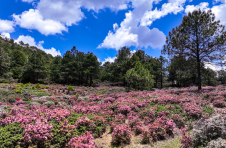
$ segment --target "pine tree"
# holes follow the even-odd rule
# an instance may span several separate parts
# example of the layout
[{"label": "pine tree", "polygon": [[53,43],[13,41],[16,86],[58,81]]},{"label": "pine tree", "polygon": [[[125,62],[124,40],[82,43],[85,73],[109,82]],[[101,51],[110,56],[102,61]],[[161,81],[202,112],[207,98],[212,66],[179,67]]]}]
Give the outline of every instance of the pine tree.
[{"label": "pine tree", "polygon": [[0,79],[9,79],[7,80],[11,79],[12,73],[10,71],[10,58],[6,52],[1,48],[0,49]]},{"label": "pine tree", "polygon": [[215,16],[210,10],[206,11],[201,11],[200,9],[194,11],[191,13],[189,12],[187,16],[184,16],[181,25],[175,28],[174,27],[170,33],[169,31],[169,37],[166,38],[166,45],[164,45],[164,49],[162,51],[163,54],[167,54],[172,57],[176,55],[183,55],[186,59],[190,57],[195,58],[197,66],[196,68],[198,76],[197,75],[198,81],[198,90],[201,90],[201,62],[206,61],[204,62],[209,62],[215,60],[222,60],[224,55],[225,55],[226,51],[224,47],[226,40],[226,35],[225,26],[220,25],[220,21],[215,21]]}]

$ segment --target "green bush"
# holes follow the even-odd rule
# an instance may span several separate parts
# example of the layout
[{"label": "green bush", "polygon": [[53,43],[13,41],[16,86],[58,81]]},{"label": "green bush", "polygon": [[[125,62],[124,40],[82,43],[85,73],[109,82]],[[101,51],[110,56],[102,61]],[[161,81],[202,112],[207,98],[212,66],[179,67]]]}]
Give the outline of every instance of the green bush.
[{"label": "green bush", "polygon": [[154,83],[154,76],[150,74],[150,73],[147,68],[146,70],[139,61],[134,68],[127,71],[125,76],[127,83],[127,89],[129,89],[133,88],[139,90],[149,90],[153,87]]},{"label": "green bush", "polygon": [[214,108],[213,108],[210,106],[206,106],[202,107],[202,110],[203,114],[209,113],[208,114],[210,115],[214,113],[215,112]]},{"label": "green bush", "polygon": [[38,82],[36,85],[36,88],[41,88],[41,86]]},{"label": "green bush", "polygon": [[68,86],[67,89],[71,91],[75,90],[74,89],[73,86]]},{"label": "green bush", "polygon": [[15,122],[15,123],[7,125],[4,127],[0,126],[0,147],[5,148],[10,148],[19,147],[18,142],[21,142],[21,140],[24,134],[24,132],[21,128],[21,126],[19,122]]}]

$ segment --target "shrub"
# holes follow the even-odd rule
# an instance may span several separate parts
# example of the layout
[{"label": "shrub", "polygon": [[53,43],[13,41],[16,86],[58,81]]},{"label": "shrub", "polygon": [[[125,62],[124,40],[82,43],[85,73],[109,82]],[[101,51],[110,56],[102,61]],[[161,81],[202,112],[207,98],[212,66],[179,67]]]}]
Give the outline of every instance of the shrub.
[{"label": "shrub", "polygon": [[226,133],[224,132],[226,128],[225,125],[224,120],[225,122],[225,117],[222,115],[220,114],[215,116],[205,121],[207,122],[201,122],[203,123],[199,125],[197,124],[193,127],[196,128],[192,131],[194,131],[191,136],[191,137],[193,140],[193,146],[206,146],[207,142],[221,137],[222,138],[226,138]]},{"label": "shrub", "polygon": [[77,128],[80,133],[85,133],[87,131],[94,131],[95,126],[94,121],[93,121],[89,119],[85,116],[81,117],[79,117],[79,119],[77,121],[75,125],[76,125],[76,130]]},{"label": "shrub", "polygon": [[95,145],[93,141],[91,140],[93,140],[93,136],[87,131],[87,132],[81,135],[81,137],[75,137],[71,139],[67,145],[67,147],[72,148],[95,148]]},{"label": "shrub", "polygon": [[222,100],[214,100],[213,102],[213,106],[221,108],[225,107],[225,102]]},{"label": "shrub", "polygon": [[146,69],[144,69],[144,68],[140,62],[137,62],[135,67],[134,68],[127,71],[125,77],[127,82],[128,88],[128,89],[135,88],[133,89],[144,90],[149,90],[153,87],[154,81],[154,76],[150,74],[150,72]]},{"label": "shrub", "polygon": [[73,86],[69,86],[68,85],[67,90],[72,91],[74,90]]},{"label": "shrub", "polygon": [[21,128],[21,126],[19,122],[15,122],[11,124],[9,124],[7,125],[3,127],[4,126],[0,126],[0,147],[10,148],[15,147],[18,145],[20,144],[18,143],[22,141],[21,140],[24,134],[24,132]]},{"label": "shrub", "polygon": [[191,136],[190,138],[190,133],[185,131],[184,127],[183,129],[182,127],[182,139],[180,139],[181,147],[182,148],[190,148],[192,141]]},{"label": "shrub", "polygon": [[76,136],[76,132],[75,127],[76,126],[68,124],[68,122],[69,121],[65,120],[62,122],[58,123],[54,123],[52,124],[53,126],[51,133],[53,133],[54,137],[51,140],[51,144],[52,144],[57,147],[65,147],[67,143],[67,141],[68,141],[72,138]]},{"label": "shrub", "polygon": [[207,148],[225,148],[226,145],[224,144],[226,144],[226,140],[221,138],[219,138],[215,140],[211,140],[206,147]]},{"label": "shrub", "polygon": [[36,88],[41,88],[41,86],[38,82],[36,85]]},{"label": "shrub", "polygon": [[112,136],[112,145],[118,146],[121,145],[125,144],[129,144],[131,140],[131,129],[128,124],[120,124],[116,126],[113,131]]}]

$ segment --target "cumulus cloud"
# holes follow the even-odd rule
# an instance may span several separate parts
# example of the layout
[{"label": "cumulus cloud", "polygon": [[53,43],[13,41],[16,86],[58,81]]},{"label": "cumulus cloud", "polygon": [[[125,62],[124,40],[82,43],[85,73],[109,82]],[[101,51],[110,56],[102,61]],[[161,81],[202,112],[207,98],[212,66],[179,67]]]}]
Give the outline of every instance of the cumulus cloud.
[{"label": "cumulus cloud", "polygon": [[44,51],[48,54],[50,54],[55,57],[55,56],[60,55],[61,57],[61,54],[59,50],[58,51],[54,48],[53,47],[50,49],[46,49],[43,47],[44,41],[39,41],[38,44],[36,44],[35,39],[33,37],[29,36],[26,36],[22,35],[18,37],[19,38],[15,40],[16,43],[20,43],[18,42],[23,41],[26,45],[27,43],[31,46],[34,46]]},{"label": "cumulus cloud", "polygon": [[175,15],[180,12],[184,10],[184,7],[183,6],[186,1],[187,0],[170,0],[169,3],[165,3],[163,4],[161,9],[159,11],[156,7],[153,11],[146,11],[144,15],[141,20],[140,25],[145,26],[150,26],[154,20],[155,21],[156,19],[160,19],[160,18],[165,16],[171,13],[175,14]]},{"label": "cumulus cloud", "polygon": [[30,3],[34,1],[35,0],[23,0],[21,1]]},{"label": "cumulus cloud", "polygon": [[5,32],[3,32],[2,34],[1,32],[1,37],[10,39],[10,34]]},{"label": "cumulus cloud", "polygon": [[107,62],[113,63],[115,61],[116,57],[115,55],[115,57],[111,57],[105,58],[105,59],[102,63],[102,65]]},{"label": "cumulus cloud", "polygon": [[38,10],[31,9],[28,11],[24,11],[21,15],[17,15],[13,14],[14,22],[15,20],[16,24],[23,28],[30,29],[36,29],[41,33],[45,35],[49,35],[58,33],[62,33],[62,31],[67,31],[67,28],[62,24],[60,22],[48,19],[43,19],[42,14],[41,16]]},{"label": "cumulus cloud", "polygon": [[213,6],[211,9],[214,14],[215,14],[216,20],[220,20],[220,22],[221,24],[226,26],[226,16],[225,18],[226,14],[226,0],[224,3],[216,6]]},{"label": "cumulus cloud", "polygon": [[144,26],[137,26],[139,22],[139,15],[137,11],[133,12],[131,11],[127,13],[126,12],[126,17],[121,23],[119,28],[117,24],[113,24],[113,30],[115,31],[109,31],[108,35],[105,38],[103,42],[97,47],[100,48],[113,48],[117,50],[124,46],[130,46],[143,47],[148,48],[146,47],[151,46],[153,48],[160,48],[164,45],[165,41],[165,37],[164,33],[160,31],[156,28],[153,28],[151,31],[148,27]]},{"label": "cumulus cloud", "polygon": [[200,4],[195,6],[193,5],[187,5],[185,11],[185,13],[191,12],[195,10],[198,10],[199,8],[203,11],[206,10],[211,9],[213,13],[214,13],[216,18],[215,20],[220,20],[220,22],[221,24],[226,26],[226,0],[216,0],[216,2],[221,1],[222,3],[222,4],[211,7],[213,8],[208,8],[209,4],[210,3],[205,2],[201,3]]},{"label": "cumulus cloud", "polygon": [[204,66],[205,68],[209,68],[216,72],[221,70],[223,68],[221,66],[214,64],[216,63],[208,62],[204,62]]},{"label": "cumulus cloud", "polygon": [[0,18],[0,33],[5,32],[10,32],[8,33],[14,32],[14,28],[13,28],[15,25],[13,21],[5,20],[1,20]]},{"label": "cumulus cloud", "polygon": [[64,0],[42,0],[38,3],[37,8],[40,13],[45,19],[49,19],[58,21],[63,23],[67,25],[67,26],[71,26],[73,24],[77,24],[81,19],[85,17],[83,13],[80,8],[82,5],[81,1]]},{"label": "cumulus cloud", "polygon": [[195,10],[201,9],[201,11],[206,10],[208,8],[209,4],[208,2],[204,2],[200,3],[200,4],[195,6],[193,5],[187,5],[185,11],[186,14],[190,13],[188,12],[193,12]]}]

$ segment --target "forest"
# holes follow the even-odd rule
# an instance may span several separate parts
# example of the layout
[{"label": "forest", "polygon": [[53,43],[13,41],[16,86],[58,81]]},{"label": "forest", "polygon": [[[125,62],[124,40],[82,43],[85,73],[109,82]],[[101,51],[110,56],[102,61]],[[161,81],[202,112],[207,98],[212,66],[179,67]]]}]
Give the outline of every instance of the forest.
[{"label": "forest", "polygon": [[[161,51],[162,55],[158,58],[147,54],[141,48],[134,53],[127,47],[120,48],[113,63],[108,62],[102,63],[98,61],[98,57],[91,52],[85,53],[81,51],[74,46],[63,55],[54,57],[35,47],[22,42],[17,43],[12,39],[0,37],[0,148],[117,148],[145,148],[149,147],[160,148],[224,148],[226,141],[226,70],[215,71],[205,66],[207,62],[214,62],[218,64],[224,64],[226,52],[226,29],[215,17],[211,10],[206,11],[196,10],[183,17],[180,25],[172,29],[166,38],[166,43]],[[164,55],[168,55],[167,59]]]}]

